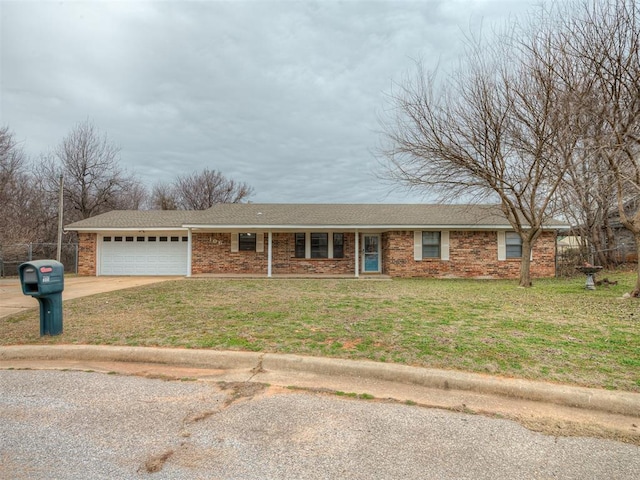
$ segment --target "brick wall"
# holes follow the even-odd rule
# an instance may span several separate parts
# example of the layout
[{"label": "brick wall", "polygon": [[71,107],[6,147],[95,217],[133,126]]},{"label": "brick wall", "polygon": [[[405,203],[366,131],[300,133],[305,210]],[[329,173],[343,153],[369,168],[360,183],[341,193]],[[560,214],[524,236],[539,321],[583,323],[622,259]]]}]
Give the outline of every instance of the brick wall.
[{"label": "brick wall", "polygon": [[[413,257],[413,231],[384,232],[381,236],[382,260],[382,273],[394,277],[429,277],[438,278],[457,277],[480,278],[519,278],[520,259],[497,260],[497,233],[478,231],[450,231],[450,260],[428,259],[415,261]],[[231,252],[231,233],[199,233],[192,236],[192,273],[245,274],[267,274],[267,260],[268,238],[264,232],[264,252],[247,251]],[[294,233],[273,233],[272,274],[296,274],[323,275],[330,274],[353,275],[355,266],[355,235],[349,232],[344,235],[344,259],[295,259]],[[551,277],[555,275],[555,232],[545,232],[538,240],[534,249],[531,273],[533,277]],[[96,233],[79,233],[78,275],[96,275],[96,257],[97,237]]]},{"label": "brick wall", "polygon": [[95,276],[97,272],[96,267],[97,234],[93,233],[79,233],[78,236],[79,241],[78,252],[78,274],[82,276]]},{"label": "brick wall", "polygon": [[[520,259],[498,260],[497,232],[493,231],[451,231],[449,240],[450,250],[450,260],[430,259],[414,260],[414,231],[395,231],[382,234],[382,247],[383,273],[395,277],[429,277],[440,278],[455,277],[478,278],[518,278],[520,270]],[[555,275],[555,232],[544,232],[538,240],[534,249],[531,270],[532,277],[551,277]]]},{"label": "brick wall", "polygon": [[[192,235],[192,273],[237,274],[267,274],[268,244],[267,234],[264,232],[264,252],[247,251],[231,252],[231,233],[204,233]],[[337,259],[305,259],[295,258],[295,245],[293,233],[272,233],[272,274],[354,274],[354,241],[355,237],[353,233],[345,233],[344,248],[345,258]]]}]

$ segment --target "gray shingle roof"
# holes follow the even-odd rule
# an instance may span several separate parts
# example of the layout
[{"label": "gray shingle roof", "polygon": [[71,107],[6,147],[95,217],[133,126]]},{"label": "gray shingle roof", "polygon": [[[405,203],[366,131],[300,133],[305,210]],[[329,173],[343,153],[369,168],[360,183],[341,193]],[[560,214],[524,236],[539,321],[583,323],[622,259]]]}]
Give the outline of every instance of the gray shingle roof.
[{"label": "gray shingle roof", "polygon": [[116,210],[92,217],[67,225],[64,229],[75,230],[83,230],[111,228],[169,228],[181,227],[184,223],[190,221],[194,213],[198,213],[193,211],[168,211],[152,210],[148,211],[140,210]]},{"label": "gray shingle roof", "polygon": [[[205,228],[210,227],[254,227],[277,227],[292,228],[297,226],[316,227],[340,226],[347,227],[408,227],[427,226],[482,228],[491,226],[508,228],[509,224],[498,205],[387,204],[251,204],[220,204],[203,211],[113,211],[68,225],[68,230],[79,230],[131,228],[178,228],[184,226]],[[568,227],[565,223],[553,220],[546,224],[547,227]]]},{"label": "gray shingle roof", "polygon": [[426,205],[350,204],[222,204],[201,212],[194,220],[193,224],[224,225],[248,225],[283,226],[307,225],[328,226],[376,226],[472,224],[504,225],[506,221],[499,208],[484,206],[452,205]]}]

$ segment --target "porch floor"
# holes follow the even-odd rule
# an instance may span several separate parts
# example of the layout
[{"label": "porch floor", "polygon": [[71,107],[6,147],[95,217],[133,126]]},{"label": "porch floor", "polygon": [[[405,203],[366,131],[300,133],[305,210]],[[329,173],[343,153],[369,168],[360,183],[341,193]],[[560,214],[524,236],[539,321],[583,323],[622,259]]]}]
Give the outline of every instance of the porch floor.
[{"label": "porch floor", "polygon": [[[269,278],[276,279],[343,279],[366,280],[391,280],[390,275],[376,274],[361,274],[358,278],[353,275],[324,274],[326,275],[312,274],[274,274]],[[208,278],[231,279],[268,279],[267,274],[216,274],[207,273],[203,274],[194,274],[189,278]]]}]

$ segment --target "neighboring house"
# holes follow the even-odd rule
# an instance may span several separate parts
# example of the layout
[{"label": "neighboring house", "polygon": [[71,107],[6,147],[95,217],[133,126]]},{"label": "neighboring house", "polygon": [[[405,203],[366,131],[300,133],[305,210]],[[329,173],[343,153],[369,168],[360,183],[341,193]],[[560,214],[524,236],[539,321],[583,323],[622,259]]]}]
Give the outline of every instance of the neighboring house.
[{"label": "neighboring house", "polygon": [[[65,230],[79,232],[79,274],[84,275],[157,275],[246,274],[263,276],[282,275],[346,275],[353,276],[383,274],[393,277],[482,278],[518,278],[522,250],[519,236],[512,229],[497,205],[284,204],[249,204],[220,204],[203,211],[113,211],[68,225]],[[533,277],[555,276],[556,232],[570,226],[552,220],[544,229],[532,252],[531,272]]]},{"label": "neighboring house", "polygon": [[[609,238],[611,243],[608,247],[612,252],[616,252],[612,256],[617,262],[624,263],[634,263],[638,261],[635,239],[633,233],[624,226],[621,221],[618,209],[614,208],[609,213],[607,217],[606,226],[602,226],[604,231],[607,227],[610,230],[604,234],[606,239]],[[640,198],[635,198],[625,202],[624,207],[625,213],[632,218],[640,207]],[[605,235],[609,233],[608,237]]]}]

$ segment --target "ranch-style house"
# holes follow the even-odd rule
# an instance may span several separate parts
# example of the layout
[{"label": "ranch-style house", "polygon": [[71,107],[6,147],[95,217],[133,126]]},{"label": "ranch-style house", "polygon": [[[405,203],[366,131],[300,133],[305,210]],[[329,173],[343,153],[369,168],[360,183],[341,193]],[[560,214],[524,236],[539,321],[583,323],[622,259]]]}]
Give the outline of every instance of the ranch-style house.
[{"label": "ranch-style house", "polygon": [[[498,205],[344,204],[220,204],[203,211],[113,211],[67,225],[66,231],[77,231],[79,238],[79,275],[172,275],[189,276],[203,274],[265,276],[368,276],[454,278],[518,278],[522,249],[520,237],[514,232]],[[531,255],[531,273],[534,278],[555,276],[556,232],[569,228],[568,224],[553,220],[545,225]]]}]

